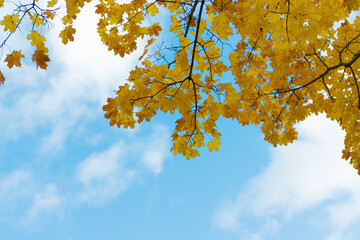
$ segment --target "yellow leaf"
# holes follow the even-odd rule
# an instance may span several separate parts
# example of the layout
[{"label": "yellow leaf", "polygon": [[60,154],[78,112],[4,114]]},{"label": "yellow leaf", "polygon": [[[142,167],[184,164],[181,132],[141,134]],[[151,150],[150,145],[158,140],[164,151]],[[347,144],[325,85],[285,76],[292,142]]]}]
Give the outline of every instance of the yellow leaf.
[{"label": "yellow leaf", "polygon": [[35,14],[29,18],[32,20],[32,24],[37,26],[38,27],[42,25],[43,25],[43,21],[39,15],[37,14]]},{"label": "yellow leaf", "polygon": [[29,35],[28,33],[27,39],[31,41],[31,45],[33,46],[37,46],[37,49],[44,48],[45,44],[45,40],[46,41],[44,36],[38,33],[38,32],[34,30],[33,29]]},{"label": "yellow leaf", "polygon": [[15,32],[17,26],[20,22],[19,16],[18,14],[14,14],[12,15],[6,15],[2,21],[1,20],[0,25],[3,25],[4,27],[4,31],[10,30],[11,32]]},{"label": "yellow leaf", "polygon": [[66,25],[74,23],[73,22],[73,18],[68,16],[69,15],[65,15],[62,19],[63,24]]},{"label": "yellow leaf", "polygon": [[154,4],[152,4],[147,10],[148,13],[152,16],[156,16],[156,15],[159,11],[157,6]]},{"label": "yellow leaf", "polygon": [[85,1],[71,0],[66,0],[66,6],[67,14],[70,18],[74,18],[75,19],[77,14],[80,12],[80,8],[79,3],[83,2]]},{"label": "yellow leaf", "polygon": [[66,26],[64,30],[60,32],[59,37],[63,38],[62,39],[63,44],[67,44],[69,40],[70,41],[74,41],[74,37],[73,34],[75,34],[76,30],[71,26],[73,25],[68,25],[70,26]]},{"label": "yellow leaf", "polygon": [[217,151],[219,151],[219,146],[221,142],[217,139],[216,138],[212,139],[209,143],[208,141],[207,147],[208,146],[210,152],[214,150]]},{"label": "yellow leaf", "polygon": [[47,7],[53,7],[57,4],[57,0],[50,0],[49,2],[48,0]]},{"label": "yellow leaf", "polygon": [[6,59],[5,57],[5,62],[7,62],[8,67],[11,69],[14,65],[18,67],[22,66],[21,65],[20,58],[24,58],[24,56],[25,55],[21,54],[21,49],[20,51],[16,51],[14,50],[11,54],[7,54]]}]

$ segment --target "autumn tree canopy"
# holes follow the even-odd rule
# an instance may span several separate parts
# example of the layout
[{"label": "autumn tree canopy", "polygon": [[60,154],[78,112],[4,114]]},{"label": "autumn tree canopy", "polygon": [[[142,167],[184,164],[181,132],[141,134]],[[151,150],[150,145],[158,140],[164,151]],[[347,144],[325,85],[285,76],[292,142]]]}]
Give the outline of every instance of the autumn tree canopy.
[{"label": "autumn tree canopy", "polygon": [[[131,71],[127,83],[121,86],[103,108],[110,124],[132,129],[137,122],[150,121],[159,111],[178,115],[172,136],[173,144],[172,151],[176,154],[181,154],[189,159],[199,155],[198,149],[206,145],[210,151],[218,150],[222,135],[217,131],[216,122],[220,117],[235,119],[242,125],[252,124],[260,125],[266,140],[275,146],[290,143],[298,137],[293,125],[312,114],[325,113],[327,117],[338,122],[346,134],[343,158],[350,161],[354,168],[360,170],[360,89],[359,85],[360,67],[360,17],[349,18],[350,14],[359,10],[360,1],[353,0],[150,0],[100,0],[94,10],[100,16],[97,28],[101,41],[120,58],[137,50],[139,39],[145,39],[147,43],[136,67]],[[25,32],[31,46],[34,50],[31,58],[39,68],[45,69],[50,59],[44,35],[40,32],[60,16],[64,28],[59,36],[64,44],[74,40],[75,31],[73,24],[84,5],[92,0],[67,0],[63,3],[53,0],[43,2],[34,0],[15,2],[0,0],[0,6],[11,10],[0,22],[4,32],[1,46],[2,60],[9,68],[21,66],[21,59],[25,57],[19,49],[7,49],[7,45],[15,31]],[[0,81],[5,82],[4,75],[0,73]]]}]

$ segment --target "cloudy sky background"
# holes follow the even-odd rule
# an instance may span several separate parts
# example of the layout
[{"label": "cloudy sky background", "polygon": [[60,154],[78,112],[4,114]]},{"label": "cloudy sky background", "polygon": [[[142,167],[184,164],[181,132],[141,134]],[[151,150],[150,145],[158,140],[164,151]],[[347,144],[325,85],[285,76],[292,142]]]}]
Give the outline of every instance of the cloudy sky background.
[{"label": "cloudy sky background", "polygon": [[[75,24],[77,31],[75,41],[63,47],[58,38],[59,25],[49,32],[47,44],[52,58],[47,71],[37,70],[34,64],[27,62],[22,68],[6,71],[4,65],[0,66],[7,78],[5,85],[0,87],[0,239],[62,239],[66,240],[97,239],[219,239],[244,240],[296,239],[357,240],[360,235],[360,178],[348,163],[341,159],[344,134],[337,124],[321,116],[313,116],[298,125],[299,140],[289,146],[274,148],[262,140],[263,136],[258,127],[242,127],[230,120],[220,120],[219,128],[223,135],[220,151],[209,153],[203,149],[201,157],[188,161],[169,152],[171,145],[170,138],[174,119],[167,115],[159,115],[150,123],[143,124],[130,131],[108,126],[108,121],[103,118],[102,106],[125,79],[141,53],[121,59],[112,55],[100,42],[96,32],[96,19],[92,13],[93,8],[87,8]],[[9,45],[14,49],[29,43],[20,36]]]}]

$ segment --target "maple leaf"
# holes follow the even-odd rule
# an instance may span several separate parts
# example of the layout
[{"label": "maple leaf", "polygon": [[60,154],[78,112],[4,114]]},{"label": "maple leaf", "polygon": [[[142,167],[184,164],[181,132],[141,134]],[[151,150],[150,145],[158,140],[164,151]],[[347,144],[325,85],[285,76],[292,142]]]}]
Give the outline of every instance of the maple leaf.
[{"label": "maple leaf", "polygon": [[69,40],[70,41],[74,41],[74,36],[72,35],[74,35],[76,31],[72,26],[73,25],[68,25],[70,26],[66,26],[65,29],[60,32],[59,37],[63,39],[62,40],[63,44],[67,44]]},{"label": "maple leaf", "polygon": [[7,66],[8,66],[10,70],[14,65],[18,67],[22,67],[21,66],[20,58],[24,58],[25,57],[22,53],[21,55],[21,50],[17,51],[14,50],[11,54],[7,54],[6,59],[5,57],[5,62],[7,62]]},{"label": "maple leaf", "polygon": [[51,11],[48,10],[44,12],[44,17],[45,15],[47,19],[49,19],[53,20],[55,16],[55,14]]},{"label": "maple leaf", "polygon": [[155,4],[151,4],[147,9],[147,11],[151,16],[155,16],[157,15],[159,11],[157,6]]},{"label": "maple leaf", "polygon": [[219,146],[221,142],[217,139],[214,139],[209,142],[208,143],[208,147],[210,152],[214,150],[217,151],[219,151]]},{"label": "maple leaf", "polygon": [[30,34],[28,34],[27,39],[31,41],[31,46],[37,46],[37,49],[44,48],[46,39],[45,38],[45,37],[37,32],[38,31],[32,30]]},{"label": "maple leaf", "polygon": [[48,8],[53,7],[57,4],[57,0],[49,0],[47,3],[47,7],[50,7]]},{"label": "maple leaf", "polygon": [[77,0],[66,0],[67,15],[71,18],[75,18],[76,16],[80,11],[80,9],[79,2],[80,2],[82,1],[77,2]]},{"label": "maple leaf", "polygon": [[5,78],[1,71],[0,72],[0,85],[3,84],[4,84]]},{"label": "maple leaf", "polygon": [[4,6],[4,0],[0,0],[0,8]]},{"label": "maple leaf", "polygon": [[43,25],[43,21],[40,17],[40,15],[36,14],[35,14],[29,18],[32,20],[32,24],[37,26],[38,27],[42,25]]},{"label": "maple leaf", "polygon": [[40,67],[42,69],[46,69],[47,67],[47,62],[51,61],[48,55],[46,55],[46,50],[44,49],[36,49],[32,57],[32,59],[35,63],[36,62],[37,67]]},{"label": "maple leaf", "polygon": [[4,31],[10,30],[11,32],[15,32],[17,26],[20,22],[19,15],[17,14],[14,14],[10,15],[6,15],[0,23],[0,25],[3,25],[4,27]]}]

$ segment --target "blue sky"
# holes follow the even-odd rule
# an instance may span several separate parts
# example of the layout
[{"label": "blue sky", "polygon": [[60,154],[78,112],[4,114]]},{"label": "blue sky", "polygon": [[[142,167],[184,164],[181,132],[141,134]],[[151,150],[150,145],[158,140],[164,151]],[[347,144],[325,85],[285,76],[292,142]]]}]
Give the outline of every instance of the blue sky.
[{"label": "blue sky", "polygon": [[[157,116],[152,122],[143,124],[130,131],[108,126],[108,121],[103,118],[102,106],[117,87],[122,84],[141,53],[122,59],[115,57],[102,46],[96,34],[96,20],[92,14],[85,12],[76,24],[77,30],[75,42],[63,47],[57,37],[60,26],[49,32],[47,44],[52,58],[47,71],[37,70],[33,63],[25,63],[23,68],[5,72],[7,79],[4,86],[0,86],[0,240],[24,239],[33,240],[49,239],[70,240],[124,239],[129,240],[195,239],[250,240],[295,239],[357,240],[360,235],[360,178],[348,163],[341,159],[344,134],[337,124],[320,116],[313,116],[298,125],[299,140],[289,146],[274,148],[264,141],[259,128],[254,126],[243,127],[229,120],[221,120],[218,125],[223,136],[220,151],[210,153],[203,149],[200,157],[188,161],[169,152],[171,145],[170,139],[174,118],[168,115]],[[15,49],[28,43],[19,37],[12,40],[11,47]]]}]

